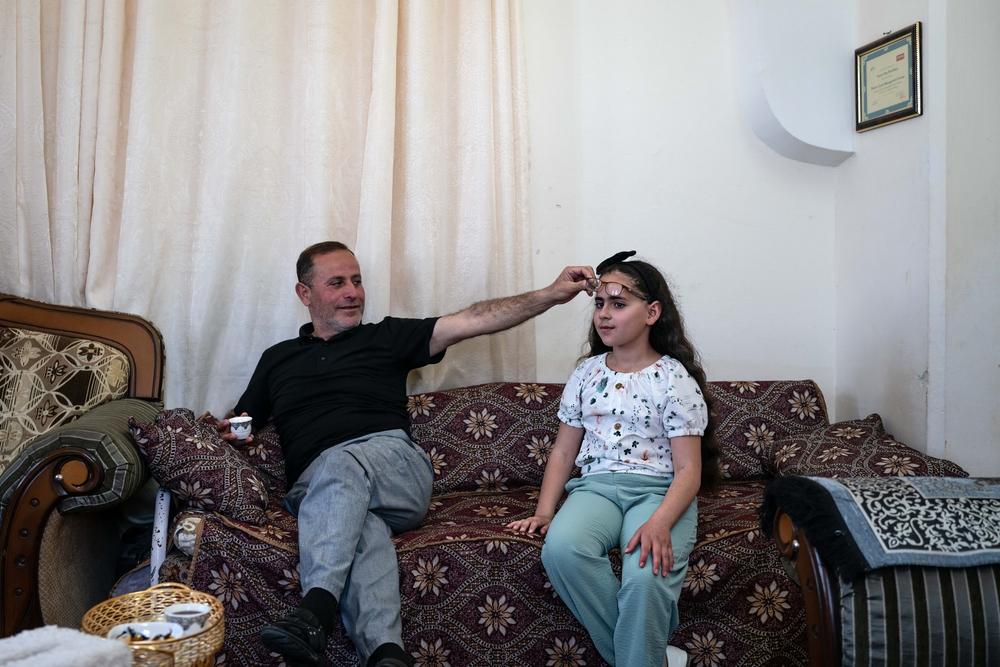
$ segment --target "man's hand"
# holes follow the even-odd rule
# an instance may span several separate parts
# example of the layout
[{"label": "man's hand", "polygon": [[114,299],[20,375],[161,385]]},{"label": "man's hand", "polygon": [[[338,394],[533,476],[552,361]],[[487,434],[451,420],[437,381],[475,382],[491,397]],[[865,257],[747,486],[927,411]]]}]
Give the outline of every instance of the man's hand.
[{"label": "man's hand", "polygon": [[[226,418],[216,421],[216,427],[223,439],[232,442],[238,442],[247,443],[252,442],[254,438],[253,434],[242,440],[238,440],[235,434],[231,433],[229,418],[236,415],[232,412],[226,414]],[[248,416],[248,413],[244,411],[240,416]]]},{"label": "man's hand", "polygon": [[586,291],[591,297],[599,282],[592,268],[588,266],[571,266],[565,268],[556,279],[547,289],[554,293],[555,303],[560,304],[568,302],[581,291]]},{"label": "man's hand", "polygon": [[468,338],[509,329],[541,313],[558,304],[566,303],[581,291],[592,292],[597,282],[592,268],[588,266],[571,266],[564,269],[553,283],[545,288],[514,296],[478,302],[459,312],[444,316],[437,320],[430,343],[430,353],[435,356],[451,345]]}]

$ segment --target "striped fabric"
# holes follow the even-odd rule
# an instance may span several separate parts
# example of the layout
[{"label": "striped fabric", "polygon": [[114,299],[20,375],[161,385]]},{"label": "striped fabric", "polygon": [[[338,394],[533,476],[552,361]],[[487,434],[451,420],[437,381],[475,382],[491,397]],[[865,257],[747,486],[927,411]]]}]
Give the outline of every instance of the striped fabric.
[{"label": "striped fabric", "polygon": [[876,570],[852,581],[841,580],[842,664],[862,666],[946,666],[963,667],[1000,665],[1000,565],[962,568],[893,567]]},{"label": "striped fabric", "polygon": [[124,398],[111,401],[90,410],[76,420],[55,428],[33,439],[25,445],[22,456],[0,474],[0,514],[4,511],[21,478],[48,452],[63,447],[77,447],[91,451],[100,461],[106,475],[102,487],[92,494],[65,497],[59,505],[59,510],[65,513],[116,505],[133,494],[145,480],[147,474],[144,463],[132,440],[128,424],[129,417],[151,421],[162,408],[162,404],[138,399]]}]

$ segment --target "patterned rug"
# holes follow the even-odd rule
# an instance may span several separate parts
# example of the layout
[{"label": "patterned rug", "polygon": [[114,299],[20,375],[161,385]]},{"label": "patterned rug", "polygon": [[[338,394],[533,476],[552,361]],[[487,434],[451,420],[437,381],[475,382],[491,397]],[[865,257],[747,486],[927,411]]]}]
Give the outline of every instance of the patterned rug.
[{"label": "patterned rug", "polygon": [[[782,506],[796,522],[808,523],[807,534],[825,560],[847,574],[893,566],[970,567],[1000,563],[1000,480],[940,477],[894,477],[837,479],[813,477],[788,477],[771,483],[767,490],[768,501]],[[801,502],[804,497],[810,497],[809,504]]]}]

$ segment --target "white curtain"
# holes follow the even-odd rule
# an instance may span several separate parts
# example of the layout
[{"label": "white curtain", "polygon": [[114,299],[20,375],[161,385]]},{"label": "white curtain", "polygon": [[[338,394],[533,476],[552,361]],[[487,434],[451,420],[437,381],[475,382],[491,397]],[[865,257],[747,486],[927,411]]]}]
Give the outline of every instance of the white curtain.
[{"label": "white curtain", "polygon": [[[367,283],[367,322],[386,316],[428,316],[453,312],[477,300],[525,291],[533,285],[526,211],[527,163],[523,69],[518,1],[228,1],[2,0],[1,197],[0,291],[56,302],[138,313],[155,322],[167,342],[167,405],[222,412],[235,403],[264,348],[294,335],[308,316],[293,294],[295,258],[305,246],[321,240],[340,240],[355,248]],[[535,369],[534,333],[530,323],[507,333],[458,344],[442,364],[413,374],[413,391],[503,379],[531,379]]]}]

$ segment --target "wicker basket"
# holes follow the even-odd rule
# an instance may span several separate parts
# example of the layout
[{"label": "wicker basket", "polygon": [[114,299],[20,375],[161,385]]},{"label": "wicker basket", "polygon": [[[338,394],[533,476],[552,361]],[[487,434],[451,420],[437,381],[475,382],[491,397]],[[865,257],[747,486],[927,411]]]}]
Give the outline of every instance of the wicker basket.
[{"label": "wicker basket", "polygon": [[106,600],[87,611],[82,620],[82,631],[103,637],[115,626],[122,623],[155,619],[170,605],[183,602],[199,602],[208,604],[212,609],[204,628],[197,633],[177,639],[134,641],[129,643],[134,655],[136,665],[172,665],[176,667],[211,667],[214,663],[214,657],[223,645],[224,633],[224,611],[221,603],[215,596],[191,589],[181,584],[165,583],[137,592],[124,595]]}]

